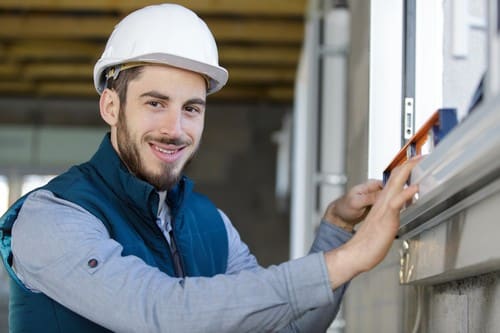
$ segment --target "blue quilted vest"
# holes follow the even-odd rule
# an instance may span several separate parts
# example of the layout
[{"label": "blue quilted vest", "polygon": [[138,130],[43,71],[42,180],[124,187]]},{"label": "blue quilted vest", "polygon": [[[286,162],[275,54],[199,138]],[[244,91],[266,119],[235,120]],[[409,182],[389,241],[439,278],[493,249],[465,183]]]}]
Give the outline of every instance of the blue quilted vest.
[{"label": "blue quilted vest", "polygon": [[[101,220],[106,227],[111,237],[123,246],[122,256],[134,255],[171,276],[175,276],[173,261],[168,244],[156,224],[159,196],[151,185],[131,175],[112,147],[108,134],[104,139],[96,153],[89,162],[71,168],[66,172],[54,179],[42,188],[50,191],[60,198],[76,203]],[[227,235],[224,223],[216,207],[205,197],[192,191],[193,183],[184,176],[176,187],[167,193],[167,202],[171,211],[174,236],[184,272],[188,276],[212,276],[225,272],[227,267],[228,245]],[[104,328],[99,326],[73,312],[41,293],[34,293],[25,288],[12,270],[12,255],[10,247],[12,226],[26,196],[17,201],[0,220],[0,251],[7,270],[11,278],[10,287],[9,322],[10,332],[109,332]]]}]

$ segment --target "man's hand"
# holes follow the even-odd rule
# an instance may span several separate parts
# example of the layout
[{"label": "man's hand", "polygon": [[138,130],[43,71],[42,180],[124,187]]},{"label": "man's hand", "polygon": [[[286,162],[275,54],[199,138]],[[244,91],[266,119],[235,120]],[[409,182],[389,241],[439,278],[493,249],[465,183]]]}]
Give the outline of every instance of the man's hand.
[{"label": "man's hand", "polygon": [[354,226],[365,218],[371,207],[375,202],[382,189],[382,182],[377,180],[369,180],[368,182],[355,186],[344,196],[330,203],[323,217],[323,219],[352,233]]},{"label": "man's hand", "polygon": [[[414,158],[393,170],[387,183],[380,193],[375,194],[376,200],[367,214],[364,222],[350,241],[338,248],[325,253],[325,258],[332,287],[334,289],[361,273],[370,270],[383,260],[390,248],[400,226],[400,211],[406,202],[413,197],[418,190],[418,185],[404,186],[413,168],[420,160],[420,158]],[[352,213],[351,217],[357,215]]]}]

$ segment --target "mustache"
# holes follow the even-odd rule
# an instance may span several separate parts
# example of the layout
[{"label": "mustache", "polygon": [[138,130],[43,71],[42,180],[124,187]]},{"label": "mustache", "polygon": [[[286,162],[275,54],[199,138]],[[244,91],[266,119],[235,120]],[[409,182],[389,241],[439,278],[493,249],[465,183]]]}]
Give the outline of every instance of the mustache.
[{"label": "mustache", "polygon": [[157,136],[149,135],[145,137],[146,142],[147,141],[155,141],[163,144],[170,145],[175,145],[179,146],[184,145],[188,145],[192,144],[192,140],[185,138],[173,138],[162,136]]}]

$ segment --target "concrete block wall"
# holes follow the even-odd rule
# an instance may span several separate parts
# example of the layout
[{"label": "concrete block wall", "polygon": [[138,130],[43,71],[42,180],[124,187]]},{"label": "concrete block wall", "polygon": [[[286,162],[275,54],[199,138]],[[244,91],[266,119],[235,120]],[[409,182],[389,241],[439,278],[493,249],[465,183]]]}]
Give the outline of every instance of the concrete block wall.
[{"label": "concrete block wall", "polygon": [[[455,332],[459,333],[476,332],[482,332],[487,333],[500,331],[500,319],[498,315],[500,308],[500,272],[493,272],[468,278],[433,285],[423,286],[423,295],[421,307],[422,315],[418,332]],[[415,317],[407,317],[405,325],[408,331],[414,324]],[[415,299],[410,300],[415,303]]]}]

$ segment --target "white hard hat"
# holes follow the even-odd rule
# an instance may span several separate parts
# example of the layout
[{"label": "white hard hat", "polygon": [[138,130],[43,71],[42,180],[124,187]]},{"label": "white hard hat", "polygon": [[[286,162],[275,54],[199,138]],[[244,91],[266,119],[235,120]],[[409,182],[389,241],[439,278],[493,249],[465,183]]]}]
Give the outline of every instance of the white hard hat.
[{"label": "white hard hat", "polygon": [[[105,87],[107,69],[121,64],[134,63],[150,63],[165,64],[199,73],[205,76],[208,80],[207,94],[213,93],[221,89],[228,80],[228,70],[218,65],[218,52],[214,37],[204,21],[197,16],[194,12],[182,6],[173,4],[162,4],[145,7],[133,12],[126,17],[117,25],[109,38],[104,51],[94,68],[94,84],[97,91],[100,95]],[[118,75],[120,68],[116,68],[114,75]]]}]

